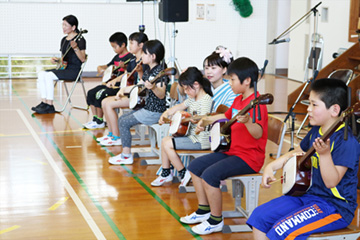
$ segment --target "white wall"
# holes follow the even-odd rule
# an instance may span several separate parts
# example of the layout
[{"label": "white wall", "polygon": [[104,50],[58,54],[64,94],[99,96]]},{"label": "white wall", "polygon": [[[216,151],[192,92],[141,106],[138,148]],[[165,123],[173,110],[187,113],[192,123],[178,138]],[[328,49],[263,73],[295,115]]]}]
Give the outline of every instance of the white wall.
[{"label": "white wall", "polygon": [[[328,22],[323,22],[320,15],[318,24],[318,32],[322,35],[324,40],[323,61],[323,67],[330,63],[333,59],[332,54],[340,48],[348,48],[354,44],[349,42],[348,41],[349,12],[350,8],[350,0],[322,0],[322,4],[317,8],[321,14],[323,8],[328,8]],[[291,40],[289,46],[289,77],[298,80],[303,81],[306,58],[309,56],[309,47],[311,47],[310,37],[314,30],[314,18],[312,13],[309,20],[303,23],[297,28],[291,32],[290,36]],[[294,23],[320,2],[319,0],[309,0],[305,1],[295,0],[291,0],[291,23]]]},{"label": "white wall", "polygon": [[[89,31],[85,36],[87,43],[87,51],[89,58],[85,71],[95,71],[97,66],[108,62],[114,54],[108,42],[109,35],[117,31],[121,31],[128,35],[138,30],[138,26],[141,22],[141,6],[139,2],[132,3],[123,1],[119,3],[105,3],[101,4],[91,3],[0,3],[0,30],[1,34],[0,41],[0,54],[39,54],[58,53],[60,40],[63,36],[61,27],[62,19],[65,15],[74,14],[79,18],[79,27]],[[267,10],[268,0],[251,1],[253,8],[253,14],[248,18],[244,19],[234,10],[231,0],[189,0],[189,22],[183,23],[176,23],[177,34],[175,48],[175,54],[181,67],[194,66],[202,68],[203,59],[208,55],[219,45],[223,45],[229,48],[235,56],[247,56],[252,58],[261,68],[266,57],[267,37]],[[157,38],[165,43],[168,59],[171,46],[171,23],[165,24],[158,19],[158,4],[153,2],[144,2],[144,23],[146,27],[145,33],[152,39]],[[196,4],[215,4],[215,21],[201,20],[195,20]]]},{"label": "white wall", "polygon": [[[278,1],[277,18],[277,34],[273,37],[275,38],[279,36],[290,26],[290,10],[291,2],[289,1],[280,1],[282,0]],[[276,49],[276,68],[279,69],[287,69],[288,67],[288,59],[289,45],[286,41],[285,43],[281,43],[274,46]],[[289,37],[286,33],[285,35],[279,38],[279,40],[284,39]]]}]

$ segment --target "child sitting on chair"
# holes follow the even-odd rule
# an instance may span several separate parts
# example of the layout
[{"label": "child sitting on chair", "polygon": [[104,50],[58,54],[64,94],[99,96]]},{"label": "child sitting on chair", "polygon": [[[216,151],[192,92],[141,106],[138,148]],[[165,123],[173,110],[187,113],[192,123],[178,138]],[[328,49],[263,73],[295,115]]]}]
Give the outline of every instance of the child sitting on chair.
[{"label": "child sitting on chair", "polygon": [[[267,109],[266,105],[260,105],[261,121],[257,116],[253,116],[253,110],[248,114],[236,116],[236,120],[231,127],[231,141],[230,150],[223,152],[216,152],[199,157],[190,162],[188,169],[190,173],[195,189],[198,202],[198,210],[187,216],[180,218],[180,221],[187,224],[192,224],[201,223],[192,227],[192,231],[201,235],[221,231],[223,227],[224,223],[222,215],[222,197],[220,188],[220,182],[232,176],[244,174],[249,174],[258,172],[261,168],[264,162],[265,156],[265,148],[267,140],[267,128],[268,124]],[[230,77],[229,83],[235,94],[240,94],[235,99],[231,107],[223,114],[203,118],[197,125],[197,131],[204,131],[203,120],[214,121],[225,118],[230,119],[243,109],[248,106],[255,97],[254,86],[254,82],[259,78],[259,71],[257,65],[250,59],[243,57],[237,59],[229,65],[228,70]],[[255,118],[255,123],[251,120]]]},{"label": "child sitting on chair", "polygon": [[312,184],[304,195],[295,197],[286,195],[272,200],[256,208],[246,223],[253,229],[253,235],[255,240],[270,239],[306,239],[311,234],[345,228],[352,222],[357,205],[357,176],[360,151],[359,143],[349,130],[348,139],[344,141],[345,124],[340,125],[328,140],[324,141],[320,138],[324,133],[333,128],[334,124],[338,121],[340,113],[347,107],[347,87],[343,81],[332,79],[318,79],[312,84],[309,98],[310,104],[307,109],[309,116],[310,123],[313,127],[295,150],[289,152],[267,165],[264,171],[262,181],[263,186],[269,188],[271,182],[276,180],[273,172],[280,169],[286,164],[287,160],[295,154],[300,154],[314,147],[316,152],[311,158],[312,175],[311,173]]},{"label": "child sitting on chair", "polygon": [[[196,125],[190,122],[190,125],[186,136],[174,137],[169,136],[162,139],[161,155],[162,165],[162,171],[159,177],[158,177],[150,184],[153,186],[160,186],[167,182],[171,182],[173,178],[170,168],[170,163],[178,170],[181,180],[185,177],[186,169],[180,159],[175,150],[193,150],[210,149],[209,134],[206,130],[198,135],[195,134],[195,129]],[[167,110],[162,114],[159,120],[159,124],[164,124],[164,119],[174,115],[178,111],[183,111],[187,109],[190,114],[196,113],[198,115],[205,115],[211,113],[212,103],[212,96],[211,85],[208,79],[204,78],[201,72],[195,67],[189,67],[185,72],[181,74],[178,81],[180,85],[184,90],[188,97],[183,103],[178,104]]]},{"label": "child sitting on chair", "polygon": [[[218,46],[214,52],[205,58],[203,62],[204,72],[204,76],[209,80],[211,84],[212,98],[213,103],[212,112],[220,110],[219,106],[222,105],[227,107],[231,106],[234,100],[237,95],[234,93],[229,84],[229,80],[223,78],[227,71],[227,68],[233,60],[232,54],[229,50],[224,47]],[[190,162],[190,156],[181,156],[181,164],[177,163],[178,167],[181,167],[183,173],[180,174],[181,182],[179,187],[187,185],[191,178],[189,172],[184,172],[187,166],[186,164]],[[180,83],[178,87],[179,97],[182,96],[180,103],[186,99],[186,96]],[[167,176],[168,179],[165,181],[170,181],[172,178],[172,174]],[[163,180],[159,176],[159,181]],[[152,185],[156,184],[154,180]],[[161,174],[164,176],[164,173]],[[223,110],[224,108],[220,109]]]},{"label": "child sitting on chair", "polygon": [[233,61],[233,57],[230,51],[224,47],[218,46],[212,54],[206,57],[203,63],[205,77],[210,81],[212,88],[214,105],[213,108],[213,112],[216,112],[218,106],[222,104],[228,107],[230,107],[235,99],[236,95],[232,90],[229,84],[229,80],[223,78],[227,71],[227,68],[232,61]]},{"label": "child sitting on chair", "polygon": [[[108,134],[102,137],[96,139],[100,145],[104,146],[108,146],[121,145],[121,141],[120,136],[118,125],[118,116],[119,114],[115,111],[121,108],[129,108],[129,97],[125,96],[120,97],[121,91],[120,89],[115,96],[111,96],[104,99],[101,104],[106,120],[107,120]],[[139,79],[141,79],[144,69],[146,72],[148,65],[141,64],[141,56],[143,52],[142,49],[145,42],[148,41],[146,34],[139,32],[135,32],[129,36],[129,43],[130,52],[135,55],[137,65],[133,71],[134,84],[137,84]],[[115,84],[117,79],[113,79],[111,84]],[[129,72],[124,74],[130,74]],[[119,77],[122,78],[122,76]]]},{"label": "child sitting on chair", "polygon": [[[106,84],[99,85],[89,90],[87,94],[87,103],[90,107],[93,114],[93,119],[89,122],[83,124],[83,128],[90,129],[103,128],[105,127],[105,123],[103,119],[103,111],[101,105],[102,100],[107,97],[116,95],[119,89],[120,83],[119,81],[114,87],[113,82],[115,81],[111,81]],[[117,32],[110,36],[109,41],[113,49],[116,54],[110,62],[106,65],[98,66],[98,72],[102,73],[108,66],[113,65],[119,68],[113,73],[118,76],[124,73],[126,69],[129,73],[136,65],[135,58],[127,49],[127,38],[125,34],[121,32]]]},{"label": "child sitting on chair", "polygon": [[[118,119],[118,124],[120,132],[120,136],[123,148],[121,153],[109,159],[110,164],[133,164],[133,157],[131,153],[131,144],[132,138],[130,128],[139,124],[151,125],[157,123],[161,115],[166,109],[166,89],[169,79],[166,75],[158,79],[154,83],[150,82],[153,78],[159,74],[163,69],[160,63],[162,62],[165,54],[165,49],[162,43],[157,40],[151,40],[144,43],[143,49],[142,60],[143,64],[149,65],[149,69],[144,72],[142,80],[139,83],[143,84],[146,89],[145,106],[139,109],[123,115]],[[120,91],[126,93],[127,89],[138,90],[132,86],[128,86],[124,91],[122,87]]]}]

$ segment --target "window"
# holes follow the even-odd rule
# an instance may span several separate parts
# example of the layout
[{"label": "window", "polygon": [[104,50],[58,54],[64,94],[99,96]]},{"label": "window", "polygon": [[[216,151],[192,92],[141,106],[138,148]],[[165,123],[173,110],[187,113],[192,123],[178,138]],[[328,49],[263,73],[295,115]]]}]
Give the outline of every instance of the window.
[{"label": "window", "polygon": [[36,78],[39,71],[53,68],[56,66],[50,62],[50,58],[57,55],[28,55],[24,56],[18,55],[0,55],[0,78]]}]

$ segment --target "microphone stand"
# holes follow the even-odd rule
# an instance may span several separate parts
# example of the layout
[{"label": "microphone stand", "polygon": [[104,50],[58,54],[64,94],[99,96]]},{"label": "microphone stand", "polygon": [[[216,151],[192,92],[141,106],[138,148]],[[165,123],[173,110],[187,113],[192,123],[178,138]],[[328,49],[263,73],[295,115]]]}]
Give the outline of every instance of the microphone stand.
[{"label": "microphone stand", "polygon": [[[267,58],[264,62],[264,66],[263,67],[260,71],[260,75],[259,80],[263,77],[266,67],[268,63],[268,62]],[[256,100],[257,96],[257,83],[258,81],[257,78],[254,82],[254,97]],[[256,108],[257,106],[254,106],[253,111],[253,117],[252,122],[255,123],[256,113]],[[258,116],[258,120],[261,120],[261,115],[260,106],[258,106]]]},{"label": "microphone stand", "polygon": [[[295,107],[299,101],[302,95],[306,89],[309,84],[313,82],[316,78],[318,74],[318,73],[317,69],[314,73],[314,74],[312,79],[308,79],[300,94],[298,96],[291,108],[290,108],[288,113],[284,120],[285,125],[290,116],[291,116],[292,119],[291,130],[290,148],[289,151],[294,150],[294,141],[295,123],[295,119],[296,115],[293,111]],[[281,151],[284,138],[286,132],[286,128],[284,126],[283,130],[283,134],[282,132],[280,143],[279,146],[279,151]]]},{"label": "microphone stand", "polygon": [[[290,151],[294,149],[294,139],[295,123],[295,119],[296,115],[293,111],[307,87],[310,82],[314,81],[317,76],[318,72],[315,67],[316,57],[316,48],[315,50],[316,42],[316,37],[318,36],[317,31],[317,11],[318,13],[317,7],[323,2],[320,2],[316,5],[305,14],[292,25],[277,37],[270,43],[269,44],[275,43],[277,41],[283,36],[289,33],[293,30],[299,25],[307,18],[309,17],[312,12],[314,15],[314,36],[312,40],[312,54],[313,65],[312,63],[313,71],[313,76],[312,80],[308,79],[303,89],[302,90],[295,101],[284,120],[285,125],[290,116],[292,117],[291,132],[291,140],[289,152]],[[280,156],[281,151],[285,134],[287,129],[284,126],[283,131],[281,137],[277,155]],[[271,153],[270,156],[272,155]]]},{"label": "microphone stand", "polygon": [[144,0],[140,0],[141,4],[141,24],[139,26],[139,32],[144,33],[145,29],[144,20]]},{"label": "microphone stand", "polygon": [[310,16],[310,13],[314,12],[314,16],[316,16],[317,9],[316,8],[323,2],[320,2],[315,6],[299,19],[292,25],[288,28],[282,33],[277,37],[270,43],[268,44],[273,44],[277,41],[283,36],[290,33],[293,30],[297,27],[296,25]]},{"label": "microphone stand", "polygon": [[[320,38],[319,34],[317,33],[318,23],[318,19],[317,14],[318,10],[316,9],[321,3],[321,2],[318,4],[313,8],[309,11],[312,11],[314,15],[314,32],[312,38],[312,70],[314,75],[315,75],[315,71],[318,70],[316,64],[317,61],[321,61],[320,60],[319,58],[316,62],[316,42],[319,42],[319,39],[317,38]],[[315,79],[314,77],[313,80]]]}]

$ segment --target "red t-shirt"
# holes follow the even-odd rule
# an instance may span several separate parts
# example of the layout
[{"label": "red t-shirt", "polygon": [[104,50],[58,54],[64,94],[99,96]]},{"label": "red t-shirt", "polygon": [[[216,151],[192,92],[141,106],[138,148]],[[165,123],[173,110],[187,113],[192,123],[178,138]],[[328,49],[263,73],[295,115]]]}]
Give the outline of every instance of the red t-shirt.
[{"label": "red t-shirt", "polygon": [[[258,114],[258,109],[256,109],[256,122],[261,126],[263,130],[263,136],[259,139],[255,139],[248,131],[245,125],[236,121],[231,127],[231,143],[229,151],[225,152],[225,154],[230,155],[235,155],[239,157],[247,163],[254,171],[258,172],[262,167],[264,163],[265,155],[265,149],[267,141],[268,129],[268,116],[267,109],[266,105],[259,105],[256,107],[260,106],[261,116],[261,120],[257,120]],[[242,94],[236,97],[232,105],[225,113],[226,118],[230,119],[249,104],[254,98],[254,93],[245,99],[244,100]],[[253,117],[253,108],[249,112],[252,119]],[[259,93],[256,94],[259,96]]]}]

